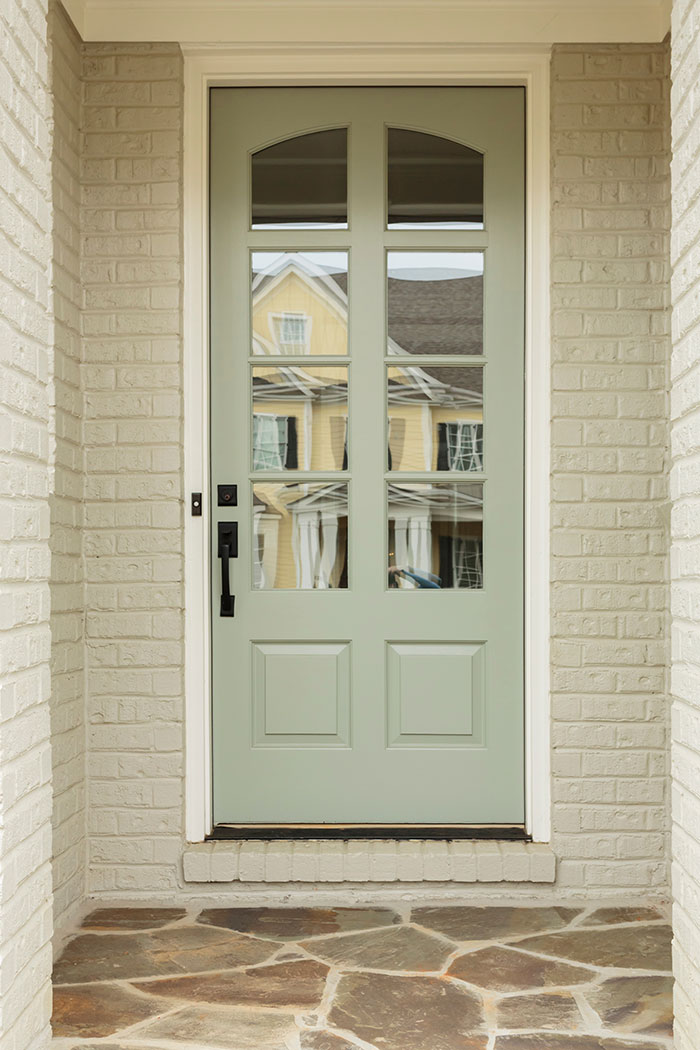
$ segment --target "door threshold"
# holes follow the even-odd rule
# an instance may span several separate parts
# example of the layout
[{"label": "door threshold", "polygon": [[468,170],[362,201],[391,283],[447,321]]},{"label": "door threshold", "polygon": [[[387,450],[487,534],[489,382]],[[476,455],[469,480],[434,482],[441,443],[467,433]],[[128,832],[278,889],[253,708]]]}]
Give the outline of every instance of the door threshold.
[{"label": "door threshold", "polygon": [[523,825],[489,825],[445,824],[422,825],[406,824],[259,824],[218,824],[207,837],[207,841],[236,840],[361,840],[487,840],[528,842],[532,840]]}]

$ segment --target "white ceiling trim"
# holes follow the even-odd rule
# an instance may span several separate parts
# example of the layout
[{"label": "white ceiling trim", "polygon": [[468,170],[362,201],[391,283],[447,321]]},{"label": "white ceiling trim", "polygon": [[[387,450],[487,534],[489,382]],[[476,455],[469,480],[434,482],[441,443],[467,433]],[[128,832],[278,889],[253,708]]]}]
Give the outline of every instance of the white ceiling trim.
[{"label": "white ceiling trim", "polygon": [[555,43],[641,43],[662,41],[670,26],[670,0],[62,0],[84,41],[176,41],[187,44],[321,46],[427,46],[455,45],[546,46]]}]

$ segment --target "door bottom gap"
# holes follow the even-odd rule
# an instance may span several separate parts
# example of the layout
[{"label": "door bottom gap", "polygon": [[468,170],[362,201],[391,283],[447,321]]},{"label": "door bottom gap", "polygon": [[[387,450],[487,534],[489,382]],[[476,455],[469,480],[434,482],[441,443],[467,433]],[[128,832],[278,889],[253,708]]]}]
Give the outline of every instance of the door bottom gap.
[{"label": "door bottom gap", "polygon": [[207,841],[228,840],[350,840],[364,839],[379,840],[486,840],[527,842],[532,840],[523,825],[497,825],[435,824],[431,825],[351,824],[236,824],[222,823],[215,826],[211,834],[207,836]]}]

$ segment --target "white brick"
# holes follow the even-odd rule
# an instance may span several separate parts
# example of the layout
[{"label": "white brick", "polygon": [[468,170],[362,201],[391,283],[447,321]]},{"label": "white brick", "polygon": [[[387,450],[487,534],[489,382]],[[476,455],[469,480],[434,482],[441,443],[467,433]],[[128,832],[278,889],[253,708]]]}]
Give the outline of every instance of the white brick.
[{"label": "white brick", "polygon": [[240,844],[236,842],[221,843],[218,849],[212,846],[210,858],[209,873],[212,882],[227,882],[236,880],[239,876],[239,864]]},{"label": "white brick", "polygon": [[239,877],[241,881],[264,882],[265,866],[265,842],[249,841],[241,843],[239,854]]},{"label": "white brick", "polygon": [[700,338],[700,269],[699,265],[700,233],[696,201],[700,190],[700,170],[697,159],[700,119],[697,108],[697,80],[700,75],[700,4],[696,0],[676,1],[673,6],[673,164],[674,224],[671,252],[674,274],[672,283],[674,344],[671,366],[672,471],[671,490],[675,503],[672,516],[671,595],[673,617],[671,686],[674,695],[672,753],[673,794],[673,850],[675,1011],[676,1046],[690,1050],[700,1030],[700,895],[697,878],[700,855],[700,801],[698,794],[700,763],[697,699],[700,676],[700,648],[697,643],[700,615],[696,592],[700,561],[700,473],[696,454],[700,446]]},{"label": "white brick", "polygon": [[450,843],[450,868],[452,880],[456,882],[475,882],[477,878],[477,864],[475,843],[465,840],[456,840]]},{"label": "white brick", "polygon": [[[0,1042],[13,1050],[48,1047],[51,1004],[51,792],[49,632],[49,495],[53,485],[64,491],[70,486],[59,406],[72,400],[68,389],[74,377],[65,360],[78,349],[61,325],[53,332],[54,299],[48,288],[56,245],[52,239],[53,185],[51,155],[51,113],[47,67],[47,3],[37,0],[32,4],[4,4],[0,13],[0,124],[4,132],[0,165],[0,268],[2,272],[2,297],[0,304],[0,467],[2,502],[0,506],[0,651],[0,768],[3,774],[0,813]],[[74,628],[57,629],[54,665],[61,672],[60,699],[64,712],[72,709],[76,689],[66,672],[72,663]],[[53,581],[61,581],[66,608],[76,600],[69,544],[53,564]],[[66,873],[55,902],[58,909],[77,891]],[[55,745],[61,761],[67,763],[68,749],[60,750],[65,736],[58,718]],[[57,531],[78,524],[64,507],[65,515],[55,515]],[[64,801],[71,795],[73,769],[64,790]],[[71,870],[63,855],[61,873]]]},{"label": "white brick", "polygon": [[182,857],[185,883],[207,882],[264,881],[270,883],[296,882],[314,884],[321,882],[346,883],[438,882],[467,884],[479,881],[491,882],[552,883],[555,877],[555,858],[550,846],[521,842],[497,843],[486,841],[382,841],[360,840],[336,841],[281,840],[266,842],[236,842],[220,841],[186,846]]},{"label": "white brick", "polygon": [[292,873],[292,851],[289,843],[284,841],[272,842],[267,844],[265,860],[265,880],[269,882],[286,882],[291,881]]},{"label": "white brick", "polygon": [[529,856],[530,876],[531,881],[553,883],[556,876],[556,856],[554,852],[543,844],[531,843],[526,845],[526,850]]},{"label": "white brick", "polygon": [[185,882],[207,882],[211,880],[211,864],[212,856],[210,850],[196,849],[192,847],[188,847],[183,854],[183,871]]},{"label": "white brick", "polygon": [[[557,886],[581,886],[585,862],[587,892],[606,886],[624,887],[650,875],[665,882],[668,818],[662,780],[650,782],[652,757],[663,762],[668,742],[665,703],[667,644],[664,620],[653,615],[666,607],[667,547],[665,453],[668,440],[665,397],[668,348],[667,286],[670,217],[667,46],[555,48],[552,60],[553,187],[552,244],[553,361],[553,626],[553,851],[560,859]],[[546,882],[555,880],[553,853],[530,846],[531,877]],[[645,703],[629,704],[630,693],[661,702],[660,716],[652,723]],[[658,331],[663,338],[661,357],[649,359],[649,338]],[[649,833],[644,839],[619,834],[631,826]],[[600,868],[587,863],[591,850],[607,863]],[[650,869],[648,851],[660,864]],[[592,840],[585,829],[594,828],[600,833]]]},{"label": "white brick", "polygon": [[486,841],[479,844],[477,851],[477,881],[482,882],[500,882],[504,877],[504,866],[499,843]]}]

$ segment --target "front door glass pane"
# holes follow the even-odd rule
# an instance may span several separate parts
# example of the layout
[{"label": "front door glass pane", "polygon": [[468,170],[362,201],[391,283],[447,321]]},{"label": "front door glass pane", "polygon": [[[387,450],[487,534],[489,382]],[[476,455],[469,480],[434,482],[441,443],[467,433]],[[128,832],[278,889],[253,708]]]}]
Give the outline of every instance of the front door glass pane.
[{"label": "front door glass pane", "polygon": [[340,482],[312,483],[285,483],[258,481],[253,486],[253,589],[344,589],[348,587],[348,485]]},{"label": "front door glass pane", "polygon": [[389,433],[389,471],[439,471],[480,472],[484,470],[483,438],[483,367],[437,367],[426,366],[387,367]]},{"label": "front door glass pane", "polygon": [[388,274],[388,355],[422,354],[427,355],[444,354],[481,355],[483,351],[483,290],[484,252],[390,251],[387,258]]},{"label": "front door glass pane", "polygon": [[389,483],[387,489],[388,531],[388,587],[414,590],[483,589],[483,484],[456,484],[426,482]]},{"label": "front door glass pane", "polygon": [[252,355],[260,356],[346,355],[348,347],[347,297],[348,253],[342,251],[274,251],[252,253]]},{"label": "front door glass pane", "polygon": [[436,228],[469,229],[482,229],[484,222],[483,191],[483,154],[455,141],[434,135],[398,128],[388,128],[388,226],[395,229]]},{"label": "front door glass pane", "polygon": [[252,368],[253,431],[252,436],[252,467],[254,471],[277,470],[343,470],[347,468],[348,431],[348,366],[283,365],[277,362]]},{"label": "front door glass pane", "polygon": [[347,128],[338,128],[289,138],[254,153],[252,157],[252,229],[321,228],[347,228]]}]

